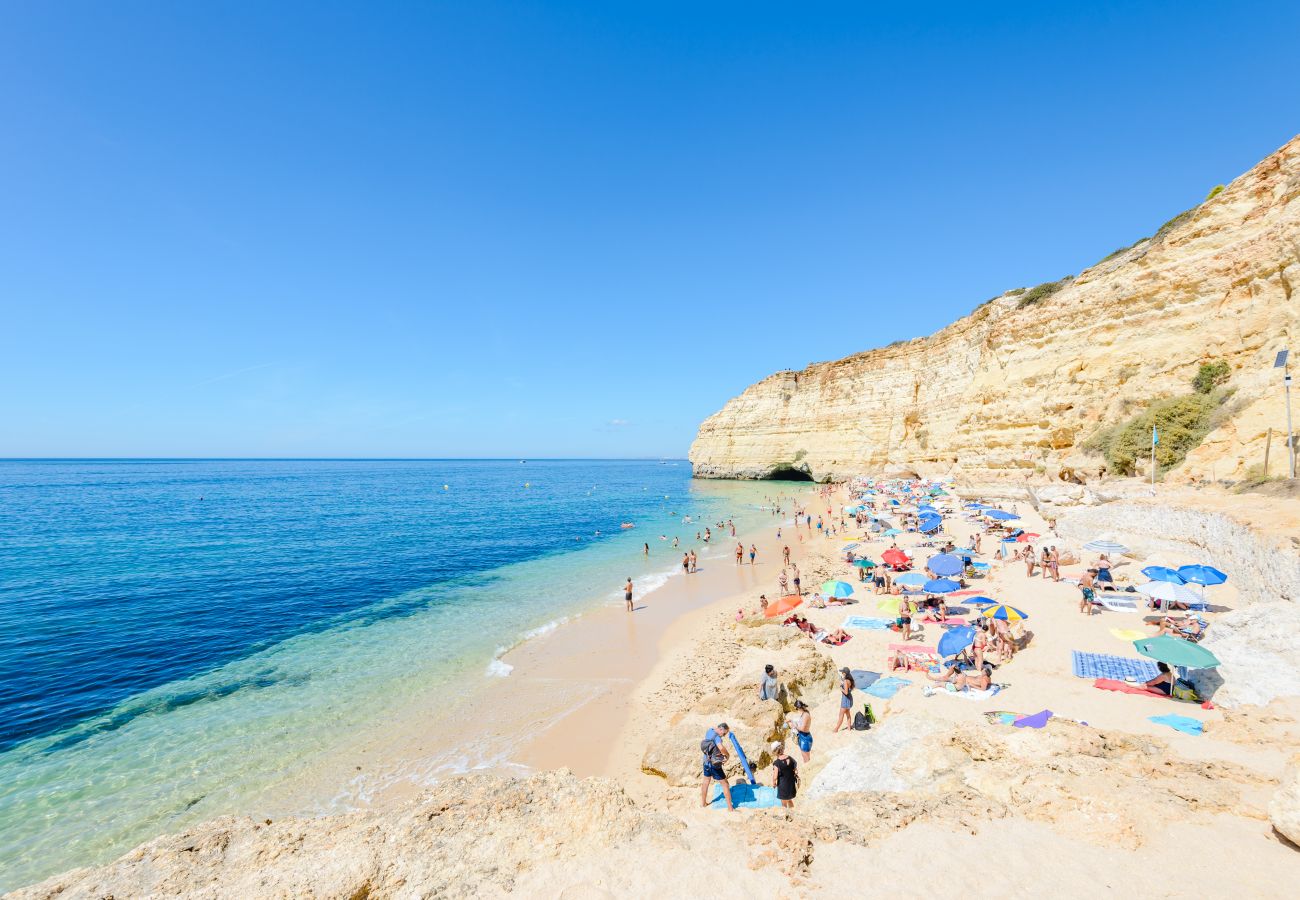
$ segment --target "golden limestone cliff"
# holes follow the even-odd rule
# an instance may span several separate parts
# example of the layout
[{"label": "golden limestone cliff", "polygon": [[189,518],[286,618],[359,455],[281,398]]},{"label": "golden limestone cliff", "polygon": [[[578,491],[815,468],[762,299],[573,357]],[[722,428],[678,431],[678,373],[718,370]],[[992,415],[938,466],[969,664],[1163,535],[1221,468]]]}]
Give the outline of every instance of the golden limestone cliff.
[{"label": "golden limestone cliff", "polygon": [[1008,292],[928,337],[773,375],[746,390],[703,423],[688,455],[699,477],[764,478],[794,470],[821,481],[864,472],[910,471],[978,480],[1036,473],[1085,480],[1103,473],[1105,459],[1084,453],[1080,445],[1100,428],[1126,420],[1157,398],[1186,394],[1201,362],[1225,360],[1231,368],[1232,398],[1223,420],[1168,478],[1175,480],[1238,478],[1263,462],[1267,430],[1272,428],[1270,473],[1283,474],[1286,419],[1280,373],[1271,368],[1277,351],[1287,346],[1296,326],[1300,283],[1300,141],[1298,136],[1219,192],[1151,237],[1092,266],[1047,295]]}]

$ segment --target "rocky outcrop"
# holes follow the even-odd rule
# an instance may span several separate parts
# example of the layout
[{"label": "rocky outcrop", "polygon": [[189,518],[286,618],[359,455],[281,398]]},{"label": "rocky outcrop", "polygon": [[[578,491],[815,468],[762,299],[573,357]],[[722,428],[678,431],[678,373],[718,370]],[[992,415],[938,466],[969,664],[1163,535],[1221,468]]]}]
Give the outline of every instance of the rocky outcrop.
[{"label": "rocky outcrop", "polygon": [[1276,475],[1285,465],[1280,379],[1270,366],[1298,322],[1295,287],[1300,284],[1300,140],[1296,138],[1159,234],[1093,265],[1045,296],[1009,292],[982,305],[965,318],[932,335],[793,371],[780,372],[748,388],[702,424],[689,456],[699,477],[763,478],[797,471],[819,481],[866,473],[914,472],[990,480],[1039,472],[1087,481],[1102,463],[1079,453],[1081,442],[1100,426],[1126,420],[1137,403],[1186,392],[1200,362],[1223,358],[1231,365],[1235,413],[1177,470],[1181,478],[1235,478],[1263,460],[1268,428],[1273,429],[1271,466]]},{"label": "rocky outcrop", "polygon": [[638,808],[614,782],[601,779],[580,780],[564,771],[512,779],[484,776],[454,779],[396,811],[268,822],[227,816],[145,844],[105,867],[72,871],[9,895],[16,900],[178,896],[201,898],[319,897],[340,898],[503,896],[535,868],[606,855],[611,872],[642,854],[685,849],[683,822],[671,816]]},{"label": "rocky outcrop", "polygon": [[1268,810],[1270,821],[1275,830],[1294,844],[1300,845],[1300,755],[1296,755],[1290,761],[1285,772],[1280,786],[1271,799]]}]

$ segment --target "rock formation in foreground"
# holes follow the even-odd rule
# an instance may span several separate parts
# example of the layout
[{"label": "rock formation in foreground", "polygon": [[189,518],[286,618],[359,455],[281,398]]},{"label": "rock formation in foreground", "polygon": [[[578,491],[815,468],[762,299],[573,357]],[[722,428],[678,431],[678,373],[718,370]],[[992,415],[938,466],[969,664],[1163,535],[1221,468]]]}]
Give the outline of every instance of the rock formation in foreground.
[{"label": "rock formation in foreground", "polygon": [[1083,479],[1098,474],[1100,460],[1080,454],[1080,444],[1101,427],[1123,421],[1154,398],[1185,394],[1201,362],[1226,360],[1235,390],[1229,415],[1176,470],[1179,478],[1237,478],[1263,461],[1267,428],[1273,428],[1271,471],[1279,475],[1286,463],[1282,442],[1286,423],[1280,375],[1271,365],[1297,324],[1295,290],[1300,284],[1300,143],[1298,136],[1212,197],[1149,237],[1061,282],[997,296],[957,322],[932,335],[793,371],[780,372],[748,388],[703,423],[688,455],[699,477],[762,478],[794,471],[821,481],[864,472],[910,471],[982,479],[1040,473]]}]

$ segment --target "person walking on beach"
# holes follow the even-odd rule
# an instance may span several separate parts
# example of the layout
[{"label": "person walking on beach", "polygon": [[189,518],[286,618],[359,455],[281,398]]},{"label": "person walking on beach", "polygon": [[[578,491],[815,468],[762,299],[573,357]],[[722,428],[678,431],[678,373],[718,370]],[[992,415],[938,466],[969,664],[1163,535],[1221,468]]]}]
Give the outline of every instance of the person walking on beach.
[{"label": "person walking on beach", "polygon": [[756,549],[755,545],[751,544],[749,551],[749,563],[752,567],[755,563],[756,553]]},{"label": "person walking on beach", "polygon": [[783,548],[783,553],[784,565],[789,566],[790,564],[790,548],[787,544]]},{"label": "person walking on beach", "polygon": [[843,727],[851,727],[852,719],[853,691],[856,685],[853,677],[849,669],[845,667],[840,670],[841,677],[840,686],[840,710],[833,733],[837,733]]},{"label": "person walking on beach", "polygon": [[734,810],[730,789],[723,767],[729,757],[729,753],[722,744],[722,740],[729,732],[729,726],[724,722],[709,731],[701,742],[700,747],[703,757],[703,780],[701,794],[701,806],[705,807],[709,805],[709,793],[712,783],[716,781],[720,784],[728,809]]},{"label": "person walking on beach", "polygon": [[631,578],[629,576],[624,587],[626,607],[628,612],[633,612],[633,583]]},{"label": "person walking on beach", "polygon": [[1081,613],[1091,616],[1093,612],[1093,602],[1095,598],[1095,578],[1096,570],[1089,568],[1082,576],[1079,583],[1081,597],[1079,609]]},{"label": "person walking on beach", "polygon": [[738,542],[735,553],[736,565],[739,566],[743,564],[744,549],[743,544]]},{"label": "person walking on beach", "polygon": [[1035,552],[1032,546],[1027,545],[1024,552],[1024,557],[1027,567],[1027,577],[1032,578],[1034,574],[1036,561]]},{"label": "person walking on beach", "polygon": [[798,774],[796,761],[786,754],[783,742],[776,741],[771,744],[771,750],[773,757],[773,786],[776,790],[777,797],[783,807],[791,808],[797,792]]},{"label": "person walking on beach", "polygon": [[690,553],[684,553],[682,562],[682,566],[685,574],[690,574]]},{"label": "person walking on beach", "polygon": [[807,704],[801,699],[796,699],[794,703],[794,710],[788,714],[786,718],[788,726],[795,732],[797,743],[805,763],[809,763],[813,740],[811,733],[811,716]]},{"label": "person walking on beach", "polygon": [[697,555],[693,549],[689,554],[689,573],[695,573],[698,571],[697,564]]}]

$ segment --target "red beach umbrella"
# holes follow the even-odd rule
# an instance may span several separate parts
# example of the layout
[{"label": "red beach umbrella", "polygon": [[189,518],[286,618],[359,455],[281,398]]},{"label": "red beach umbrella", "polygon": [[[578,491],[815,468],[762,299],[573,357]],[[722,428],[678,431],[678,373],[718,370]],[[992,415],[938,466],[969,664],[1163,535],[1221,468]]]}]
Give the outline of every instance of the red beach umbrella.
[{"label": "red beach umbrella", "polygon": [[883,553],[881,558],[885,562],[891,565],[902,565],[908,563],[909,559],[901,550],[892,548]]}]

